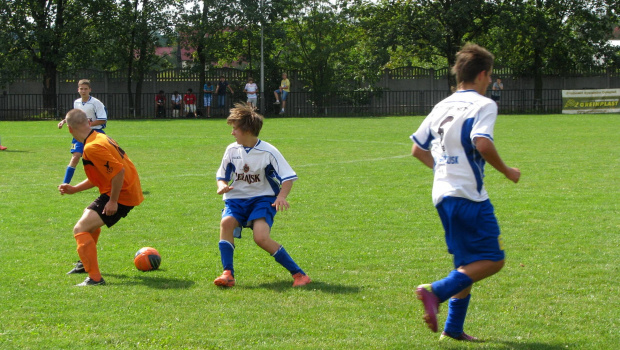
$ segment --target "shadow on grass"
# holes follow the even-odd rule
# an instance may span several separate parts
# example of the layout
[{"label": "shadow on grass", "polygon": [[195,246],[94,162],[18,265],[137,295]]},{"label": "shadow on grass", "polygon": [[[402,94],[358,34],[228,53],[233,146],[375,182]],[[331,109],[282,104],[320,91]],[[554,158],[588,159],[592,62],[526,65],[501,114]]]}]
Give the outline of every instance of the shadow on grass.
[{"label": "shadow on grass", "polygon": [[6,153],[34,153],[33,151],[25,150],[16,150],[8,149],[1,152]]},{"label": "shadow on grass", "polygon": [[141,273],[140,275],[133,275],[129,276],[124,274],[105,274],[104,277],[107,278],[108,276],[114,278],[109,280],[105,279],[107,284],[116,285],[144,285],[151,288],[160,289],[187,289],[193,286],[195,282],[190,280],[176,279],[172,278],[160,277],[156,275],[159,271],[165,271],[163,270],[157,270],[155,271]]},{"label": "shadow on grass", "polygon": [[[295,287],[296,289],[312,291],[319,291],[332,294],[353,294],[361,292],[361,288],[357,286],[348,286],[336,284],[330,284],[319,281],[314,281],[308,285],[301,287]],[[279,292],[289,291],[292,287],[292,280],[284,280],[282,281],[270,282],[252,286],[237,286],[238,288],[247,289],[267,289]]]},{"label": "shadow on grass", "polygon": [[520,342],[506,341],[496,340],[498,341],[489,340],[481,344],[491,345],[489,344],[496,344],[501,345],[509,349],[522,350],[557,350],[569,348],[569,349],[580,348],[575,344],[564,344],[560,345],[556,344],[547,344],[536,342]]}]

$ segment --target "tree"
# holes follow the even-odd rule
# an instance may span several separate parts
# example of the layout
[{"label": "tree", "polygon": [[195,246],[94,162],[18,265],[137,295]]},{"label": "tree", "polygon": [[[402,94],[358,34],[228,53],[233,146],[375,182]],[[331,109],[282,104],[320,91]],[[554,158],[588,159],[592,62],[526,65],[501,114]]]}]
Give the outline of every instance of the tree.
[{"label": "tree", "polygon": [[[417,1],[409,0],[403,1],[383,0],[374,7],[366,5],[369,11],[376,13],[376,17],[368,22],[372,25],[371,36],[379,38],[393,52],[408,52],[420,61],[429,63],[440,62],[447,62],[450,67],[454,65],[456,52],[467,42],[475,41],[482,37],[489,29],[497,9],[496,1],[474,0],[423,0]],[[449,90],[456,85],[455,77],[448,73]]]},{"label": "tree", "polygon": [[44,107],[50,109],[56,109],[56,95],[57,75],[59,70],[68,70],[81,68],[89,65],[95,43],[91,38],[94,31],[93,23],[99,16],[99,7],[104,5],[108,0],[96,0],[85,2],[70,0],[9,0],[0,5],[0,31],[4,48],[0,56],[3,71],[13,72],[16,67],[12,67],[10,62],[19,62],[26,57],[37,71],[42,73]]},{"label": "tree", "polygon": [[542,100],[543,74],[566,74],[574,70],[586,70],[595,66],[598,58],[610,53],[606,43],[610,34],[609,29],[613,23],[618,23],[618,12],[608,5],[612,2],[600,0],[574,0],[570,1],[540,0],[533,1],[519,0],[508,0],[501,3],[498,20],[488,38],[489,47],[496,55],[499,62],[512,68],[513,74],[534,77],[535,101]]},{"label": "tree", "polygon": [[[98,53],[98,65],[102,68],[108,70],[125,70],[127,77],[127,90],[129,105],[135,115],[142,115],[142,110],[141,100],[143,83],[147,72],[168,66],[168,62],[155,54],[155,49],[158,43],[160,35],[168,35],[172,32],[170,19],[171,15],[169,8],[175,0],[115,0],[113,6],[106,9],[107,22],[99,28],[98,36],[101,47]],[[135,84],[135,95],[133,88]]]},{"label": "tree", "polygon": [[[182,47],[196,49],[193,59],[198,64],[194,67],[199,73],[199,87],[204,86],[206,79],[206,73],[208,66],[215,62],[229,62],[238,59],[240,48],[240,40],[237,33],[238,8],[226,0],[194,0],[182,3],[179,12],[180,21],[176,23],[176,27]],[[199,101],[203,100],[204,93],[201,87],[199,91]]]},{"label": "tree", "polygon": [[348,51],[354,44],[352,33],[352,26],[346,19],[344,10],[346,5],[343,1],[314,0],[285,22],[285,27],[287,36],[283,54],[287,66],[303,72],[307,90],[313,93],[312,98],[315,105],[319,107],[324,103],[325,94],[329,91],[341,89],[344,82],[342,75],[343,71],[338,69],[339,64],[345,61],[345,57]]}]

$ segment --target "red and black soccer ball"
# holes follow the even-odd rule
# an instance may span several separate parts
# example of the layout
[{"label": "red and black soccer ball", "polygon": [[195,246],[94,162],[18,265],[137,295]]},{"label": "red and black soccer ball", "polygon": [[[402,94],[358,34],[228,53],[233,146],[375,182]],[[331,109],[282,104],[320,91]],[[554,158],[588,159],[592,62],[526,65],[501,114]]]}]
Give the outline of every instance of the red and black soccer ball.
[{"label": "red and black soccer ball", "polygon": [[161,256],[158,251],[154,248],[150,247],[144,247],[137,251],[134,257],[134,263],[137,269],[141,271],[150,271],[158,269],[161,263]]}]

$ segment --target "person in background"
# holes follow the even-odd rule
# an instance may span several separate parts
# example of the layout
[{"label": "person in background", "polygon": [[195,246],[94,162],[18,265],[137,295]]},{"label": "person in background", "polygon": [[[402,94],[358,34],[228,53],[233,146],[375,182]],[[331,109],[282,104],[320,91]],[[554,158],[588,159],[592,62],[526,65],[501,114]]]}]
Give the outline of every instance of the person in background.
[{"label": "person in background", "polygon": [[245,86],[244,91],[247,95],[247,103],[254,107],[255,109],[257,106],[257,99],[259,90],[252,77],[249,77],[248,80],[247,84]]},{"label": "person in background", "polygon": [[158,94],[157,94],[155,98],[156,108],[156,118],[165,118],[166,116],[166,111],[165,113],[166,107],[166,98],[165,94],[163,90],[160,90]]},{"label": "person in background", "polygon": [[204,102],[206,117],[208,118],[210,117],[210,113],[214,88],[210,81],[208,81],[204,84],[203,88],[204,96]]},{"label": "person in background", "polygon": [[183,98],[185,109],[186,117],[191,118],[195,118],[197,117],[196,112],[196,103],[197,99],[196,96],[191,88],[189,88]]},{"label": "person in background", "polygon": [[172,115],[173,118],[178,118],[180,114],[183,97],[175,90],[172,95],[171,97]]},{"label": "person in background", "polygon": [[[91,123],[91,128],[98,132],[104,133],[104,129],[107,124],[107,110],[102,102],[96,98],[90,95],[91,91],[90,81],[87,79],[83,79],[78,82],[78,92],[81,97],[74,101],[74,108],[84,111]],[[72,141],[72,146],[70,151],[72,155],[68,166],[67,166],[63,183],[70,183],[71,181],[77,165],[82,156],[83,148],[83,144],[74,138]],[[66,122],[66,120],[64,119],[58,123],[58,128],[61,129]]]},{"label": "person in background", "polygon": [[218,97],[218,108],[221,109],[225,108],[226,104],[226,97],[227,89],[232,94],[234,94],[234,92],[227,81],[226,81],[224,76],[220,76],[218,84],[216,88],[215,92]]},{"label": "person in background", "polygon": [[502,81],[499,77],[498,79],[497,77],[496,82],[493,83],[492,88],[491,95],[491,99],[498,103],[501,97],[501,92],[504,88]]},{"label": "person in background", "polygon": [[275,104],[280,105],[281,103],[281,107],[280,114],[285,112],[287,98],[290,91],[290,81],[287,77],[287,73],[282,73],[282,79],[279,88],[274,91],[274,93],[276,100]]}]

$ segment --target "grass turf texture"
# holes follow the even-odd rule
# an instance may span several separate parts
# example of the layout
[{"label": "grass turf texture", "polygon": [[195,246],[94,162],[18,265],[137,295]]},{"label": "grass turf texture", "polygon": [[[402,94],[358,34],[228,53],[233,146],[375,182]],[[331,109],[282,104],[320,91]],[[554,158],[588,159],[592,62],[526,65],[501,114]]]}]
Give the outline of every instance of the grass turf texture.
[{"label": "grass turf texture", "polygon": [[[178,349],[280,348],[331,349],[421,349],[442,348],[519,349],[614,348],[619,343],[619,206],[620,122],[617,115],[549,115],[541,116],[500,116],[495,131],[496,145],[508,165],[519,167],[524,175],[516,186],[487,165],[486,183],[501,226],[508,262],[499,274],[474,286],[465,332],[487,340],[482,344],[443,343],[423,325],[421,303],[415,299],[414,288],[447,275],[451,267],[439,219],[430,199],[432,172],[410,156],[411,143],[408,139],[423,117],[320,119],[267,119],[260,137],[278,147],[299,175],[289,199],[292,209],[277,215],[271,236],[283,245],[315,282],[304,288],[292,289],[290,275],[252,241],[249,229],[236,244],[235,260],[237,287],[222,290],[211,283],[222,272],[217,244],[222,197],[216,195],[214,175],[226,146],[234,140],[224,120],[134,121],[111,121],[106,131],[126,150],[140,172],[146,200],[112,229],[103,228],[98,247],[101,270],[108,284],[102,287],[76,288],[85,275],[65,275],[77,257],[71,229],[85,208],[97,195],[95,190],[61,197],[56,190],[69,160],[70,136],[66,129],[58,130],[55,122],[0,122],[0,135],[8,151],[0,152],[0,349],[77,348]],[[161,270],[145,273],[135,270],[132,255],[143,246],[153,246],[162,254]],[[80,182],[85,176],[80,165],[72,183]],[[445,320],[446,308],[443,304],[439,319],[441,327]]]}]

